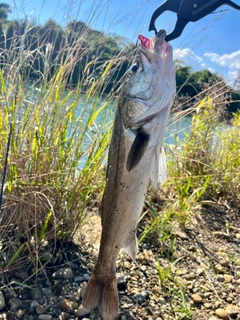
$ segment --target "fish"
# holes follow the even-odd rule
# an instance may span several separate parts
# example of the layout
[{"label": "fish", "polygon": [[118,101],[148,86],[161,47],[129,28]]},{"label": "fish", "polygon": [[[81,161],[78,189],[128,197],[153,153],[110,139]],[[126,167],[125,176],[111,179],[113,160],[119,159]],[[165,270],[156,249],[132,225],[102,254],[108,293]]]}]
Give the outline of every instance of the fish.
[{"label": "fish", "polygon": [[166,181],[166,158],[163,147],[163,138],[176,89],[175,70],[173,59],[172,46],[165,41],[166,34],[165,30],[160,30],[157,35],[150,39],[150,46],[139,43],[137,55],[127,73],[121,89],[117,106],[108,156],[108,161],[105,190],[99,210],[101,218],[102,230],[98,259],[86,288],[82,303],[85,308],[92,309],[98,307],[104,320],[113,320],[117,318],[119,313],[119,302],[116,273],[116,263],[120,250],[123,249],[136,262],[138,247],[136,234],[137,224],[143,208],[145,199],[150,182],[156,188],[158,183]]}]

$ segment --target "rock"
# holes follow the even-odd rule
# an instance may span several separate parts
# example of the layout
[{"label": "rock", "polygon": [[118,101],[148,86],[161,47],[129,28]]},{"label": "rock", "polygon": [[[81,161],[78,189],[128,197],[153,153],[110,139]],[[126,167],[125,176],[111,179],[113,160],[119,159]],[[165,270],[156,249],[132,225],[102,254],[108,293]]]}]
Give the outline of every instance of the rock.
[{"label": "rock", "polygon": [[188,274],[189,271],[186,269],[179,269],[181,270],[177,270],[177,274],[178,276],[182,276]]},{"label": "rock", "polygon": [[198,268],[196,272],[198,276],[205,274],[204,273],[204,269],[202,268]]},{"label": "rock", "polygon": [[48,262],[50,262],[54,259],[53,258],[52,254],[48,251],[43,251],[45,252],[41,252],[39,256],[41,261],[46,262],[44,263]]},{"label": "rock", "polygon": [[52,316],[47,314],[41,314],[43,315],[39,315],[38,318],[40,320],[52,320]]},{"label": "rock", "polygon": [[82,276],[76,276],[74,279],[75,282],[80,283],[84,281]]},{"label": "rock", "polygon": [[234,278],[230,275],[224,274],[224,280],[229,283],[231,283],[233,279]]},{"label": "rock", "polygon": [[207,302],[208,303],[204,303],[204,307],[207,309],[212,309],[212,304]]},{"label": "rock", "polygon": [[77,310],[76,312],[76,316],[80,317],[88,314],[91,312],[91,309],[87,309],[85,308],[81,305],[80,305]]},{"label": "rock", "polygon": [[71,269],[72,268],[64,268],[60,269],[53,273],[53,278],[69,279],[73,279],[74,277],[73,273]]},{"label": "rock", "polygon": [[84,281],[88,281],[90,278],[89,274],[85,273],[84,275],[83,273],[83,279]]},{"label": "rock", "polygon": [[34,300],[30,303],[30,308],[35,309],[39,306],[39,302]]},{"label": "rock", "polygon": [[187,274],[185,278],[188,280],[191,280],[196,278],[196,276],[193,272],[189,272],[191,273]]},{"label": "rock", "polygon": [[69,319],[71,315],[69,313],[65,312],[61,312],[60,317],[59,315],[59,320],[65,320]]},{"label": "rock", "polygon": [[214,305],[215,308],[218,309],[222,309],[223,307],[223,305],[221,301],[216,301]]},{"label": "rock", "polygon": [[15,313],[15,315],[17,319],[21,319],[24,315],[24,311],[20,309]]},{"label": "rock", "polygon": [[5,306],[5,299],[3,294],[0,290],[0,310],[2,310]]},{"label": "rock", "polygon": [[64,311],[74,310],[78,308],[78,303],[74,301],[72,301],[68,299],[64,299],[62,300],[61,300],[59,304],[59,308]]},{"label": "rock", "polygon": [[117,280],[118,290],[124,292],[125,292],[125,291],[127,288],[127,280],[126,276],[121,276],[123,275],[119,276],[118,275]]},{"label": "rock", "polygon": [[188,240],[189,238],[185,232],[180,231],[176,231],[175,234],[177,237],[183,240]]},{"label": "rock", "polygon": [[232,317],[236,317],[239,313],[240,311],[238,307],[234,305],[228,305],[226,308],[226,313],[227,311],[228,315]]},{"label": "rock", "polygon": [[32,300],[36,300],[37,301],[42,300],[43,297],[41,291],[37,288],[33,288],[30,293],[31,293]]},{"label": "rock", "polygon": [[221,273],[219,274],[224,273],[223,266],[221,264],[217,264],[216,266],[215,264],[215,268],[216,272]]},{"label": "rock", "polygon": [[140,293],[138,293],[132,296],[132,298],[135,303],[141,304],[145,301],[148,296],[148,292],[147,291],[143,291]]},{"label": "rock", "polygon": [[[126,268],[127,269],[131,269],[131,265],[132,266],[130,262],[128,261],[124,261],[123,265],[125,269]],[[146,263],[146,260],[143,261]]]},{"label": "rock", "polygon": [[193,301],[195,304],[199,304],[202,303],[203,300],[201,296],[197,294],[193,294],[191,297]]},{"label": "rock", "polygon": [[9,300],[10,305],[10,309],[11,311],[15,311],[19,309],[20,309],[21,305],[22,305],[22,301],[19,299],[14,297]]},{"label": "rock", "polygon": [[224,280],[225,280],[223,275],[219,275],[218,274],[217,279],[219,282],[224,282]]},{"label": "rock", "polygon": [[227,313],[224,309],[220,309],[220,308],[215,311],[215,312],[217,316],[221,319],[225,320],[229,320],[229,317]]},{"label": "rock", "polygon": [[36,305],[36,313],[40,315],[44,313],[46,310],[47,309],[43,306],[42,305],[38,305],[37,307]]}]

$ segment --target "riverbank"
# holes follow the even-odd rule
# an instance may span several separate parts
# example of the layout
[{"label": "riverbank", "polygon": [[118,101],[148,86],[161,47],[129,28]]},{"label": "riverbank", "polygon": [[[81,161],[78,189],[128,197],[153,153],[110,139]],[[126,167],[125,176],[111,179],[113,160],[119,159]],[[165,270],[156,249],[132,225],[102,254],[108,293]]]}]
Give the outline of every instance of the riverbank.
[{"label": "riverbank", "polygon": [[[120,300],[120,320],[130,319],[139,320],[167,320],[194,319],[199,320],[240,319],[240,221],[239,216],[220,205],[214,210],[200,210],[183,229],[177,223],[171,224],[168,238],[163,244],[156,239],[155,231],[151,232],[139,245],[138,263],[133,264],[128,256],[124,254],[120,255],[117,264],[118,285]],[[6,272],[10,283],[2,292],[5,302],[5,307],[0,294],[0,319],[43,319],[48,320],[55,319],[100,319],[97,310],[90,312],[81,306],[81,299],[88,280],[97,257],[97,248],[100,231],[100,224],[98,216],[91,216],[95,224],[93,229],[89,223],[82,233],[78,233],[74,241],[63,245],[59,243],[45,243],[39,255],[43,265],[37,270],[27,265],[14,272]],[[137,236],[141,239],[141,234],[149,225],[149,211],[140,223]]]}]

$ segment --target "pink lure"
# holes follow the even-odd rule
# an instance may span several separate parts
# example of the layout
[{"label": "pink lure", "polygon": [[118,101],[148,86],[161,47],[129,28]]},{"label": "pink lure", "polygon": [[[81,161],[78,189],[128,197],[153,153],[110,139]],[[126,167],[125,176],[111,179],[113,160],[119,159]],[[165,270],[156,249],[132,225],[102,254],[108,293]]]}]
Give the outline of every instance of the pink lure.
[{"label": "pink lure", "polygon": [[139,35],[139,39],[142,45],[149,49],[150,49],[150,39],[147,38],[141,35]]}]

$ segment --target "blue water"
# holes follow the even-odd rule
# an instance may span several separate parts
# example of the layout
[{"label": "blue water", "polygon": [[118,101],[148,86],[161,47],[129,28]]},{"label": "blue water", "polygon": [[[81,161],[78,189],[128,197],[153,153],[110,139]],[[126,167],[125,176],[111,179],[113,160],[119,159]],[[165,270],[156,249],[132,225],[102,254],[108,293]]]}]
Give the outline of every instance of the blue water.
[{"label": "blue water", "polygon": [[[167,152],[168,145],[172,145],[177,143],[179,146],[179,142],[183,141],[185,137],[185,134],[190,132],[191,127],[191,116],[187,116],[179,118],[177,118],[175,114],[171,114],[168,123],[164,137],[164,147]],[[106,108],[106,109],[102,111],[96,119],[94,126],[90,127],[89,129],[90,133],[92,130],[104,132],[110,128],[113,123],[116,109],[115,103],[110,102]],[[95,111],[102,106],[104,102],[99,100],[97,108],[94,101],[93,104],[90,102],[83,112],[81,121],[85,124],[88,120],[88,118],[91,112],[92,108],[96,108]],[[88,156],[87,152],[82,158],[78,168],[82,169],[87,159]],[[86,147],[91,144],[91,137],[88,135],[86,135],[85,145]],[[80,106],[78,115],[81,117],[81,111],[83,108],[83,106]]]},{"label": "blue water", "polygon": [[164,144],[175,144],[177,140],[178,141],[183,141],[185,137],[185,134],[190,132],[191,126],[192,117],[190,116],[185,116],[179,119],[180,118],[177,119],[176,115],[172,114],[169,119],[168,123],[164,137]]}]

